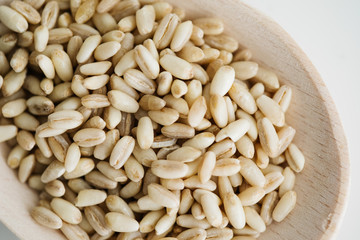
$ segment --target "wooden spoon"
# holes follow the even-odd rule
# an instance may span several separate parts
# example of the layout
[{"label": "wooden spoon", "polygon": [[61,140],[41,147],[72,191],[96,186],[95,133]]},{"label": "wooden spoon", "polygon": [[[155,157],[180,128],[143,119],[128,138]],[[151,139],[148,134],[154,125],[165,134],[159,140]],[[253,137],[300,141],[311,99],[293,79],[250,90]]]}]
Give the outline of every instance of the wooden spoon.
[{"label": "wooden spoon", "polygon": [[[293,239],[305,240],[330,239],[334,237],[339,227],[344,211],[349,185],[349,161],[346,141],[341,123],[333,102],[323,82],[311,63],[302,51],[285,31],[270,19],[237,0],[218,0],[214,1],[204,0],[184,0],[180,1],[170,0],[171,3],[186,10],[187,18],[192,18],[204,16],[218,16],[224,20],[226,28],[226,33],[236,38],[242,46],[252,50],[255,60],[276,72],[281,82],[290,85],[293,90],[293,97],[291,106],[287,114],[287,122],[297,130],[295,142],[304,153],[307,161],[303,172],[297,175],[295,190],[299,196],[295,209],[283,222],[271,224],[266,232],[261,235],[260,239]],[[46,239],[65,239],[59,231],[50,230],[35,223],[29,215],[29,210],[38,203],[38,196],[24,184],[19,182],[15,173],[6,166],[5,161],[9,149],[2,143],[0,149],[0,207],[0,220],[21,239],[31,240]]]}]

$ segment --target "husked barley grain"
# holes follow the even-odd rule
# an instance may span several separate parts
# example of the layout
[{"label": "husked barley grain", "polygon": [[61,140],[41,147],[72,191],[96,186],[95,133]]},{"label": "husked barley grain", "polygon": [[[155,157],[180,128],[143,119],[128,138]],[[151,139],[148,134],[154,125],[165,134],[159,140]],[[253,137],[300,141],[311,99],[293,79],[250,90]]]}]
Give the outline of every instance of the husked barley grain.
[{"label": "husked barley grain", "polygon": [[266,226],[263,220],[255,209],[251,207],[244,207],[245,216],[246,222],[249,226],[260,233],[265,231],[266,230]]},{"label": "husked barley grain", "polygon": [[210,94],[219,94],[220,96],[224,96],[230,89],[234,81],[235,77],[235,72],[233,68],[229,66],[224,66],[220,68],[219,68],[217,72],[215,74],[211,83],[210,92]]},{"label": "husked barley grain", "polygon": [[84,43],[81,46],[76,57],[77,62],[79,63],[83,63],[87,61],[91,56],[93,52],[100,43],[101,41],[101,36],[99,35],[92,35],[85,39]]},{"label": "husked barley grain", "polygon": [[252,160],[241,157],[240,158],[240,165],[241,167],[240,172],[241,174],[245,179],[248,183],[254,186],[264,187],[266,180],[264,175]]},{"label": "husked barley grain", "polygon": [[285,155],[287,162],[291,168],[293,170],[296,172],[300,172],[303,170],[305,162],[305,157],[295,144],[290,144],[286,152],[285,151]]},{"label": "husked barley grain", "polygon": [[51,202],[50,204],[52,209],[60,218],[68,223],[73,224],[78,224],[82,221],[82,216],[80,210],[71,203],[70,202],[60,198],[54,198]]},{"label": "husked barley grain", "polygon": [[268,70],[261,67],[259,67],[255,77],[253,79],[264,84],[266,89],[270,90],[268,91],[273,91],[279,88],[279,82],[277,76],[272,72]]},{"label": "husked barley grain", "polygon": [[151,165],[151,169],[152,173],[161,178],[166,179],[174,179],[183,178],[186,174],[188,170],[188,166],[187,165],[183,163],[178,161],[164,160],[154,160]]},{"label": "husked barley grain", "polygon": [[101,203],[106,200],[107,195],[105,191],[102,191],[94,189],[84,189],[79,192],[77,197],[75,200],[75,205],[78,207],[82,207],[96,205]]},{"label": "husked barley grain", "polygon": [[239,199],[240,199],[243,206],[249,206],[253,205],[257,203],[265,196],[265,192],[263,188],[254,186],[256,187],[250,187],[243,191],[238,195]]},{"label": "husked barley grain", "polygon": [[165,207],[171,208],[175,208],[179,206],[179,200],[175,194],[168,190],[164,187],[158,184],[153,183],[148,186],[148,193],[151,199],[155,202]]},{"label": "husked barley grain", "polygon": [[130,96],[118,90],[112,90],[108,92],[108,97],[110,102],[112,106],[121,111],[132,113],[136,112],[139,108],[139,104]]},{"label": "husked barley grain", "polygon": [[188,62],[178,57],[168,54],[167,54],[160,58],[160,63],[163,68],[167,71],[169,72],[175,77],[186,80],[190,79],[194,76],[193,69],[192,65]]},{"label": "husked barley grain", "polygon": [[234,62],[230,65],[234,68],[235,72],[236,79],[241,80],[247,80],[256,76],[256,74],[258,70],[258,65],[256,62],[246,61],[241,61],[237,62]]},{"label": "husked barley grain", "polygon": [[84,208],[84,211],[86,218],[87,219],[89,223],[98,234],[102,236],[105,236],[111,233],[112,230],[108,227],[105,218],[105,212],[98,206],[89,206]]},{"label": "husked barley grain", "polygon": [[139,223],[135,220],[123,214],[114,212],[110,212],[105,215],[105,220],[107,224],[113,231],[120,232],[134,232],[138,230],[139,228]]},{"label": "husked barley grain", "polygon": [[112,166],[117,169],[121,168],[125,163],[130,156],[133,150],[135,145],[135,139],[129,136],[124,136],[117,142],[112,151],[110,157],[109,161]]},{"label": "husked barley grain", "polygon": [[43,72],[46,77],[52,79],[55,77],[55,69],[53,63],[52,63],[50,58],[44,55],[40,54],[36,57],[36,61],[40,68]]},{"label": "husked barley grain", "polygon": [[60,229],[62,226],[62,220],[53,212],[45,207],[37,206],[38,207],[34,207],[31,212],[31,216],[40,224],[49,228],[56,229]]},{"label": "husked barley grain", "polygon": [[93,160],[89,158],[80,158],[80,159],[74,170],[70,172],[66,172],[63,176],[67,179],[72,179],[76,178],[81,177],[87,174],[93,170],[95,166],[95,164]]},{"label": "husked barley grain", "polygon": [[224,29],[224,24],[222,20],[218,18],[214,18],[207,17],[203,18],[199,18],[194,20],[194,25],[198,26],[199,28],[203,30],[204,34],[209,35],[217,35],[222,33]]},{"label": "husked barley grain", "polygon": [[297,195],[296,194],[294,191],[288,191],[281,197],[279,201],[275,207],[273,211],[272,216],[275,221],[280,222],[292,211],[295,206],[296,202]]},{"label": "husked barley grain", "polygon": [[191,36],[193,30],[193,26],[192,21],[186,21],[178,25],[176,29],[170,46],[173,51],[176,52],[180,51],[189,40]]},{"label": "husked barley grain", "polygon": [[41,25],[43,25],[50,29],[54,28],[55,25],[59,14],[59,5],[57,1],[49,1],[51,2],[47,2],[43,9],[41,17]]},{"label": "husked barley grain", "polygon": [[61,228],[60,229],[63,234],[69,239],[85,239],[85,240],[89,239],[89,237],[87,233],[78,225],[69,224],[64,222]]},{"label": "husked barley grain", "polygon": [[35,167],[35,158],[34,154],[31,154],[22,159],[19,166],[18,175],[20,182],[25,183],[28,179],[32,172]]},{"label": "husked barley grain", "polygon": [[257,106],[255,100],[248,90],[241,85],[241,82],[235,82],[231,87],[229,91],[229,95],[232,100],[244,111],[249,114],[254,114],[257,110]]},{"label": "husked barley grain", "polygon": [[13,31],[20,33],[22,33],[26,31],[28,27],[28,23],[26,19],[19,13],[13,9],[7,6],[3,5],[1,6],[0,7],[0,21],[7,27]]}]

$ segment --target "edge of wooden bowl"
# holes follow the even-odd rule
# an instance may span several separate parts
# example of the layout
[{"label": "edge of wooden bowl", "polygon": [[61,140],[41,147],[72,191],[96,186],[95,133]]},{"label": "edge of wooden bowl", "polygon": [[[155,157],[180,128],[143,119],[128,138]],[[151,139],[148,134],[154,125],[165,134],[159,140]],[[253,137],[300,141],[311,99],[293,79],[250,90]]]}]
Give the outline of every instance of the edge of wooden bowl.
[{"label": "edge of wooden bowl", "polygon": [[324,104],[329,114],[330,121],[332,125],[332,131],[337,144],[338,151],[341,152],[340,159],[340,186],[338,190],[339,191],[337,203],[332,214],[328,216],[327,223],[324,227],[324,232],[321,238],[322,240],[335,239],[343,220],[347,206],[350,189],[350,162],[347,141],[340,117],[333,99],[328,90],[323,79],[311,61],[305,53],[291,36],[288,32],[287,32],[277,23],[270,17],[258,10],[244,3],[240,2],[240,0],[234,0],[248,8],[260,17],[264,18],[268,22],[264,22],[264,25],[268,28],[273,30],[283,42],[287,45],[290,52],[302,63],[302,67],[313,81],[315,87],[324,101]]},{"label": "edge of wooden bowl", "polygon": [[326,86],[324,81],[319,73],[316,69],[311,61],[305,53],[291,36],[290,34],[286,32],[283,28],[270,17],[258,10],[246,4],[241,2],[241,0],[232,0],[246,7],[260,18],[262,18],[262,23],[264,27],[272,30],[285,45],[287,45],[288,49],[293,56],[298,59],[298,62],[302,64],[301,68],[308,74],[309,78],[313,80],[314,86],[318,91],[326,108],[330,122],[332,126],[332,130],[334,137],[336,140],[337,150],[342,154],[339,155],[340,167],[340,176],[338,180],[340,180],[340,185],[338,189],[338,194],[337,203],[332,213],[328,215],[327,222],[323,226],[324,232],[320,239],[322,240],[335,239],[344,217],[347,206],[350,189],[350,162],[347,141],[339,114],[336,108],[336,106]]}]

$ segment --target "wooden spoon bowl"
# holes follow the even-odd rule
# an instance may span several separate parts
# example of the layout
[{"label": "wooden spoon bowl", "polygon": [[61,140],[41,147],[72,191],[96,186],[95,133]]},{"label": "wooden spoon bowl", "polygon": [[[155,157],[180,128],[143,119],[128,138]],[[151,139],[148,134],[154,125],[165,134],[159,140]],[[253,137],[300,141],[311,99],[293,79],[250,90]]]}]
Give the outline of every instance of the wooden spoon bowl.
[{"label": "wooden spoon bowl", "polygon": [[[184,0],[180,1],[170,0],[172,4],[185,9],[188,19],[203,16],[217,16],[225,20],[226,32],[237,39],[243,47],[251,49],[255,60],[276,72],[281,82],[290,85],[293,90],[293,97],[291,106],[287,113],[287,122],[297,130],[295,142],[304,153],[306,160],[306,165],[302,173],[297,175],[295,190],[298,195],[297,205],[292,213],[281,223],[271,223],[266,232],[261,235],[260,239],[294,239],[305,240],[330,239],[334,237],[341,221],[348,192],[349,180],[349,162],[346,141],[339,118],[332,100],[321,78],[309,60],[287,33],[271,20],[253,9],[243,4],[238,0],[218,0],[214,1],[204,0]],[[29,210],[37,204],[38,198],[36,193],[18,181],[15,172],[9,169],[5,160],[9,149],[2,143],[0,149],[0,207],[0,220],[21,239],[31,240],[46,239],[65,239],[59,231],[50,230],[35,223],[29,215]]]}]

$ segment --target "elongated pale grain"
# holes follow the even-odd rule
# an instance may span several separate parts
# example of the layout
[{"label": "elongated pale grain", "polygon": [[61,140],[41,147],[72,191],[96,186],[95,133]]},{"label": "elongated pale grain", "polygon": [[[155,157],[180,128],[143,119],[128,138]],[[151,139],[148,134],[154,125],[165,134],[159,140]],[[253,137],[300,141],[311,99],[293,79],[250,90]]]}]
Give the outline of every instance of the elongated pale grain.
[{"label": "elongated pale grain", "polygon": [[21,183],[25,183],[28,179],[32,172],[35,166],[35,158],[34,154],[30,154],[21,160],[19,167],[18,174],[19,180]]},{"label": "elongated pale grain", "polygon": [[129,136],[124,136],[117,142],[112,151],[110,157],[110,164],[117,169],[121,168],[125,163],[131,154],[133,150],[135,145],[135,139]]},{"label": "elongated pale grain", "polygon": [[89,223],[98,234],[102,236],[105,236],[111,233],[113,231],[107,226],[105,218],[105,212],[98,206],[87,206],[89,207],[85,207],[84,211],[86,218],[87,219]]},{"label": "elongated pale grain", "polygon": [[250,206],[255,204],[259,201],[265,196],[265,192],[263,188],[258,187],[254,186],[256,187],[250,187],[240,193],[238,196],[244,206]]},{"label": "elongated pale grain", "polygon": [[192,147],[186,146],[179,148],[167,155],[167,159],[170,160],[178,161],[183,162],[191,162],[201,156],[201,151]]},{"label": "elongated pale grain", "polygon": [[114,71],[116,75],[121,76],[129,69],[131,69],[137,67],[137,64],[135,60],[135,51],[132,49],[124,54],[119,60],[115,66]]},{"label": "elongated pale grain", "polygon": [[220,209],[216,201],[213,197],[210,197],[205,194],[203,194],[200,201],[206,218],[211,225],[215,227],[219,227],[221,225],[222,221],[222,214]]},{"label": "elongated pale grain", "polygon": [[95,128],[86,128],[79,131],[75,134],[73,138],[76,143],[81,147],[90,147],[98,145],[105,141],[105,132],[99,129]]},{"label": "elongated pale grain", "polygon": [[101,203],[106,200],[107,195],[105,191],[98,190],[94,189],[85,189],[79,192],[77,197],[75,200],[75,206],[79,207],[83,207],[87,206],[96,205]]},{"label": "elongated pale grain", "polygon": [[202,183],[204,183],[210,180],[211,177],[216,164],[216,155],[211,151],[209,151],[204,154],[201,164],[199,166],[199,173],[198,171],[199,178]]},{"label": "elongated pale grain", "polygon": [[19,13],[13,9],[7,6],[3,5],[1,6],[0,7],[0,21],[10,29],[16,32],[21,33],[25,32],[26,31],[28,27],[28,23],[26,19]]},{"label": "elongated pale grain", "polygon": [[199,150],[207,148],[213,144],[215,140],[215,135],[209,132],[203,132],[196,135],[191,139],[190,139],[185,142],[184,142],[182,146],[188,146],[199,149]]},{"label": "elongated pale grain", "polygon": [[143,179],[144,175],[144,169],[143,167],[134,157],[130,156],[124,165],[124,169],[127,176],[131,181],[135,182],[139,182]]},{"label": "elongated pale grain", "polygon": [[61,176],[65,173],[65,169],[64,164],[57,160],[53,160],[55,161],[52,161],[42,174],[41,176],[41,180],[43,183],[47,183],[57,179],[57,178]]},{"label": "elongated pale grain", "polygon": [[190,126],[194,127],[198,126],[205,115],[207,110],[207,106],[205,98],[202,96],[201,96],[197,98],[192,105],[189,111],[188,118],[188,122]]},{"label": "elongated pale grain", "polygon": [[44,55],[41,54],[36,57],[36,61],[40,68],[43,72],[46,77],[50,79],[53,79],[55,76],[55,69],[53,64],[50,58]]},{"label": "elongated pale grain", "polygon": [[149,111],[154,110],[152,111],[160,110],[166,105],[166,101],[165,101],[162,99],[153,95],[145,95],[140,99],[139,104],[141,108],[147,111]]},{"label": "elongated pale grain", "polygon": [[222,33],[224,29],[224,24],[222,20],[218,18],[214,18],[206,17],[204,18],[198,18],[194,20],[194,24],[199,27],[203,30],[204,34],[209,35],[217,35]]},{"label": "elongated pale grain", "polygon": [[108,71],[112,64],[108,61],[100,61],[98,62],[90,63],[82,65],[79,70],[80,70],[81,73],[85,75],[99,75],[104,74]]},{"label": "elongated pale grain", "polygon": [[156,30],[153,37],[153,40],[155,44],[158,49],[163,49],[167,47],[170,43],[172,39],[177,26],[179,22],[179,17],[175,14],[170,13],[165,16],[164,16]]},{"label": "elongated pale grain", "polygon": [[246,222],[250,227],[259,232],[263,232],[266,230],[266,226],[264,222],[260,216],[254,208],[250,207],[244,207]]},{"label": "elongated pale grain", "polygon": [[255,77],[253,79],[264,84],[266,89],[267,89],[270,91],[274,91],[279,88],[279,81],[277,77],[274,73],[267,69],[260,67],[259,67]]},{"label": "elongated pale grain", "polygon": [[187,165],[183,163],[178,161],[164,160],[154,160],[151,165],[151,169],[152,173],[161,178],[168,179],[174,179],[186,177],[185,176],[188,170],[188,166]]},{"label": "elongated pale grain", "polygon": [[227,216],[229,219],[230,224],[236,229],[242,229],[245,225],[246,221],[245,219],[245,215],[243,207],[242,202],[234,193],[230,193],[226,194],[223,200],[225,212]]},{"label": "elongated pale grain", "polygon": [[249,121],[245,119],[240,119],[231,123],[224,128],[220,130],[216,136],[216,142],[218,142],[228,137],[233,141],[235,142],[237,141],[246,134],[250,127]]},{"label": "elongated pale grain", "polygon": [[105,95],[101,94],[97,94],[93,93],[95,94],[90,94],[86,95],[81,98],[81,103],[84,107],[89,109],[94,108],[101,108],[110,106],[110,99]]},{"label": "elongated pale grain", "polygon": [[170,46],[171,49],[175,52],[177,52],[181,50],[189,39],[190,39],[192,33],[193,27],[192,21],[186,21],[184,22],[179,24],[176,29],[172,40]]},{"label": "elongated pale grain", "polygon": [[74,170],[70,172],[66,172],[64,175],[65,179],[72,179],[84,176],[85,175],[92,171],[94,169],[95,165],[94,161],[90,158],[86,158],[82,157],[79,161]]},{"label": "elongated pale grain", "polygon": [[75,16],[75,21],[78,23],[84,23],[90,19],[94,14],[98,3],[98,0],[85,0],[85,1],[81,3],[81,4],[77,10]]},{"label": "elongated pale grain", "polygon": [[148,233],[153,231],[154,229],[155,231],[155,226],[158,221],[165,213],[165,211],[163,210],[159,210],[157,211],[153,211],[146,214],[140,222],[139,225],[139,231],[142,233]]},{"label": "elongated pale grain", "polygon": [[57,1],[49,1],[51,2],[47,2],[42,12],[41,19],[41,25],[43,25],[50,29],[54,28],[55,25],[59,14],[60,8],[59,10],[59,5]]},{"label": "elongated pale grain", "polygon": [[106,223],[113,231],[120,232],[133,232],[138,230],[139,228],[139,224],[136,220],[125,215],[120,213],[112,212],[110,212],[105,215],[105,219]]},{"label": "elongated pale grain", "polygon": [[173,138],[178,138],[182,139],[187,138],[192,138],[195,134],[195,129],[187,125],[179,123],[173,123],[172,125],[166,126],[161,129],[162,134],[163,134],[168,137]]},{"label": "elongated pale grain", "polygon": [[73,240],[73,239],[89,240],[90,238],[85,230],[84,230],[78,225],[69,224],[64,222],[61,228],[60,229],[63,234],[69,239]]},{"label": "elongated pale grain", "polygon": [[153,6],[151,5],[146,5],[137,11],[136,12],[136,22],[137,28],[140,34],[143,35],[150,33],[153,29],[153,28],[155,21],[155,10]]},{"label": "elongated pale grain", "polygon": [[291,168],[293,170],[296,172],[300,172],[303,170],[305,162],[305,158],[303,154],[295,144],[290,144],[288,149],[285,153],[285,155],[287,162]]},{"label": "elongated pale grain", "polygon": [[156,88],[156,84],[153,80],[146,77],[144,73],[138,70],[134,69],[128,69],[125,73],[124,75],[124,79],[127,84],[137,90],[145,94],[152,94],[154,93]]},{"label": "elongated pale grain", "polygon": [[221,35],[209,35],[204,37],[205,43],[209,45],[214,48],[221,50],[225,50],[232,53],[238,49],[239,43],[233,38],[229,36],[224,34],[219,34]]},{"label": "elongated pale grain", "polygon": [[25,111],[27,107],[26,104],[26,100],[21,98],[16,100],[10,101],[2,106],[2,115],[7,118],[11,118],[15,117],[19,115]]},{"label": "elongated pale grain", "polygon": [[54,212],[62,219],[67,222],[71,224],[77,224],[81,222],[82,218],[81,211],[77,208],[71,203],[70,202],[60,198],[54,198],[51,202],[50,204]]},{"label": "elongated pale grain", "polygon": [[223,97],[217,94],[212,94],[214,95],[211,95],[209,103],[210,103],[210,111],[213,118],[218,127],[222,127],[221,128],[226,126],[228,122],[228,113],[225,100]]},{"label": "elongated pale grain", "polygon": [[108,59],[112,57],[120,50],[121,46],[121,45],[119,42],[115,41],[109,41],[104,43],[103,43],[96,47],[95,51],[94,52],[94,56],[96,60],[101,61]]},{"label": "elongated pale grain", "polygon": [[148,193],[151,199],[152,199],[157,203],[165,207],[174,208],[178,207],[179,205],[179,200],[174,193],[171,192],[162,186],[158,184],[153,183],[148,186]]},{"label": "elongated pale grain", "polygon": [[80,48],[76,57],[77,62],[79,63],[83,63],[87,61],[91,56],[93,52],[100,43],[101,41],[101,36],[99,35],[93,35],[86,38],[84,42]]},{"label": "elongated pale grain", "polygon": [[160,69],[158,61],[153,56],[147,48],[146,49],[143,45],[139,45],[134,48],[135,54],[135,59],[138,65],[143,72],[148,78],[153,79],[157,78],[159,74]]},{"label": "elongated pale grain", "polygon": [[137,101],[135,100],[130,96],[123,92],[119,90],[110,90],[107,95],[112,106],[121,111],[122,111],[130,113],[134,113],[139,109],[139,105]]},{"label": "elongated pale grain", "polygon": [[109,79],[109,75],[105,74],[103,74],[101,75],[93,76],[85,78],[83,81],[83,86],[90,90],[95,90],[100,89],[106,85],[108,83]]},{"label": "elongated pale grain", "polygon": [[232,100],[243,110],[247,113],[250,114],[254,114],[257,110],[257,106],[255,100],[248,90],[242,86],[239,82],[235,82],[231,87],[229,91],[229,95]]},{"label": "elongated pale grain", "polygon": [[186,80],[191,79],[194,75],[193,68],[191,64],[184,60],[178,57],[168,54],[167,54],[160,58],[160,64],[165,70],[169,72],[175,77]]},{"label": "elongated pale grain", "polygon": [[230,89],[234,81],[235,77],[235,72],[233,68],[229,66],[224,66],[220,68],[219,68],[217,72],[215,74],[213,79],[211,83],[210,92],[210,94],[217,94],[221,96],[224,96]]},{"label": "elongated pale grain", "polygon": [[274,127],[271,122],[268,118],[263,118],[259,120],[258,120],[257,124],[259,132],[259,137],[261,145],[267,155],[271,157],[275,157],[278,156],[279,152],[280,145],[278,136]]},{"label": "elongated pale grain", "polygon": [[151,120],[149,117],[143,117],[139,120],[137,130],[137,141],[139,145],[142,149],[149,149],[151,146],[154,140],[154,135]]},{"label": "elongated pale grain", "polygon": [[31,215],[34,220],[38,223],[49,228],[56,229],[60,229],[62,226],[62,221],[55,213],[50,210],[46,208],[41,206],[36,206],[38,207],[34,207],[31,211]]},{"label": "elongated pale grain", "polygon": [[112,212],[118,212],[123,214],[132,218],[135,218],[134,213],[126,202],[125,200],[116,195],[108,195],[108,196],[106,199],[106,205],[108,209]]},{"label": "elongated pale grain", "polygon": [[75,169],[77,165],[80,160],[81,154],[79,146],[75,143],[72,143],[68,148],[66,154],[64,162],[64,165],[67,172],[71,172]]},{"label": "elongated pale grain", "polygon": [[63,111],[58,111],[49,115],[48,118],[49,126],[53,128],[67,129],[71,129],[75,128],[79,126],[83,123],[83,116],[80,112],[73,110],[61,110]]},{"label": "elongated pale grain", "polygon": [[296,192],[292,191],[288,191],[283,195],[275,207],[273,212],[272,215],[273,219],[278,222],[280,222],[294,209],[296,202],[297,197]]},{"label": "elongated pale grain", "polygon": [[212,175],[217,176],[230,176],[239,172],[241,167],[240,168],[240,163],[238,159],[232,158],[225,158],[221,159],[218,159],[213,170]]},{"label": "elongated pale grain", "polygon": [[257,105],[261,111],[274,125],[279,127],[283,126],[285,122],[285,118],[284,113],[281,108],[279,104],[277,103],[272,99],[264,95],[261,95],[256,101]]},{"label": "elongated pale grain", "polygon": [[256,76],[258,69],[258,64],[254,62],[248,61],[241,61],[237,62],[233,62],[232,64],[229,64],[234,68],[235,72],[236,79],[241,80],[246,80],[254,77],[255,76]]},{"label": "elongated pale grain", "polygon": [[241,175],[245,178],[248,183],[254,186],[256,186],[263,187],[265,184],[265,178],[263,174],[260,170],[252,160],[241,157],[240,158],[240,163],[241,167],[240,171]]}]

